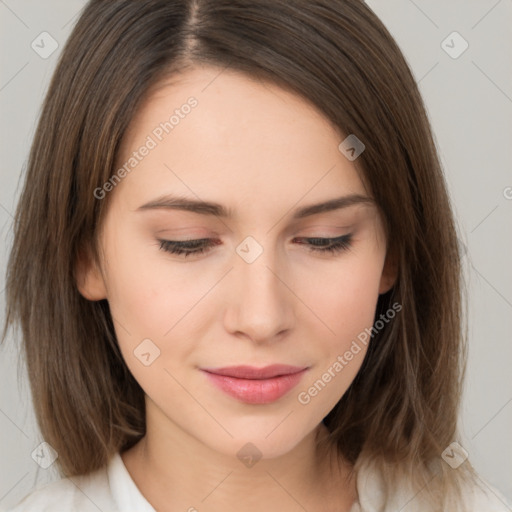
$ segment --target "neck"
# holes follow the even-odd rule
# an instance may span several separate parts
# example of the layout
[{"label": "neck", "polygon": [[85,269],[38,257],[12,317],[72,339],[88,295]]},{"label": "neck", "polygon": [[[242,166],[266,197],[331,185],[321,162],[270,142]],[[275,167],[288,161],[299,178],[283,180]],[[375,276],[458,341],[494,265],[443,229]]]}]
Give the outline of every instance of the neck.
[{"label": "neck", "polygon": [[284,455],[277,458],[241,461],[238,457],[220,453],[202,443],[175,424],[165,424],[164,429],[151,421],[149,414],[146,434],[135,446],[122,454],[123,461],[138,488],[155,509],[161,512],[170,512],[188,510],[208,511],[221,510],[228,512],[242,509],[247,512],[254,512],[263,510],[284,512],[291,511],[349,511],[356,497],[355,483],[350,466],[342,461],[325,443],[328,432],[323,422],[296,446]]}]

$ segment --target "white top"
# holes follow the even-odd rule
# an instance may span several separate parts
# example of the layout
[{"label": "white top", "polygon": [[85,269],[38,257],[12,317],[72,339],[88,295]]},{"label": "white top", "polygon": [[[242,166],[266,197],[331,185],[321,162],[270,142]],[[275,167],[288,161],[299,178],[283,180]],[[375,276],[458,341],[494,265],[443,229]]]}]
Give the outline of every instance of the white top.
[{"label": "white top", "polygon": [[[6,512],[60,512],[64,511],[85,512],[156,512],[138,489],[127,470],[119,453],[115,453],[107,466],[87,475],[61,479],[34,490],[14,507]],[[421,494],[414,497],[408,495],[399,487],[393,499],[384,504],[378,475],[366,469],[360,471],[357,476],[358,501],[353,506],[349,512],[411,512],[431,512],[421,501]],[[511,512],[512,508],[506,504],[506,500],[498,491],[482,481],[482,485],[477,486],[467,493],[468,505],[464,510],[468,512]]]}]

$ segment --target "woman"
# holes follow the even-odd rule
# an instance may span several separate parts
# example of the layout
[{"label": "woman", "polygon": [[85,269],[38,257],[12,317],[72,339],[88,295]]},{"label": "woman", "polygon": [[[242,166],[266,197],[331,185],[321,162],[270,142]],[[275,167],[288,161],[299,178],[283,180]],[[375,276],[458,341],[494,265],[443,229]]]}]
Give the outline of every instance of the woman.
[{"label": "woman", "polygon": [[281,510],[385,511],[508,510],[500,497],[479,482],[456,438],[464,359],[459,251],[450,204],[423,103],[409,69],[394,40],[369,8],[360,0],[141,0],[89,1],[66,46],[50,86],[32,149],[25,186],[16,216],[15,239],[7,273],[8,325],[20,322],[36,412],[48,455],[66,478],[28,496],[13,510]]}]

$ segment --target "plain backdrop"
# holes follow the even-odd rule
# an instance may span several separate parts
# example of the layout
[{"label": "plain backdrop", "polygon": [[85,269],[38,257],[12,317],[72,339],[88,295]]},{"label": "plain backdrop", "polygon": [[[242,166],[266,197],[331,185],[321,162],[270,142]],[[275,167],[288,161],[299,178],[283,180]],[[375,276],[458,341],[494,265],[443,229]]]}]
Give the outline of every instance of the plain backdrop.
[{"label": "plain backdrop", "polygon": [[[418,82],[425,101],[446,175],[460,232],[460,243],[466,253],[464,263],[469,292],[469,326],[470,350],[461,426],[464,448],[481,476],[511,500],[512,495],[512,379],[510,368],[512,357],[512,250],[512,32],[512,0],[374,0],[367,2],[383,21],[397,41],[408,61]],[[42,101],[58,56],[85,2],[79,0],[0,0],[1,49],[0,54],[1,164],[0,171],[0,305],[3,323],[5,303],[5,268],[12,237],[12,217],[20,190],[20,183]],[[0,350],[0,508],[7,507],[17,502],[35,486],[57,478],[53,466],[43,470],[32,458],[32,453],[43,440],[35,423],[26,373],[23,366],[18,368],[17,341],[11,336]],[[32,41],[39,41],[43,32],[49,33],[59,46],[51,56],[44,58],[32,48]]]}]

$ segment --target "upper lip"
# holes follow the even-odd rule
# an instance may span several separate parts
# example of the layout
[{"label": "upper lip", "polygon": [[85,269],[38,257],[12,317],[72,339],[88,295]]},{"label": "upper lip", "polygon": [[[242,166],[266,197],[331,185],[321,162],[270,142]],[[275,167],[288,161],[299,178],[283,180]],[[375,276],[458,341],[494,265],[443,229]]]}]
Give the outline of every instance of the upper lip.
[{"label": "upper lip", "polygon": [[245,365],[217,368],[202,368],[202,370],[207,372],[230,377],[248,379],[264,379],[271,378],[283,375],[295,374],[307,368],[282,364],[275,364],[260,368]]}]

